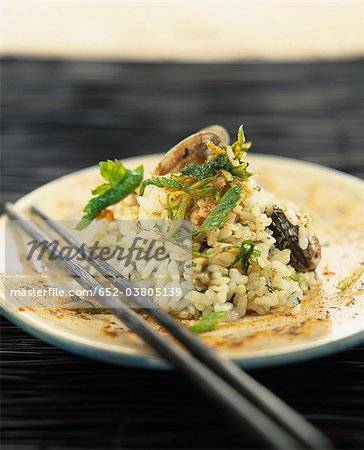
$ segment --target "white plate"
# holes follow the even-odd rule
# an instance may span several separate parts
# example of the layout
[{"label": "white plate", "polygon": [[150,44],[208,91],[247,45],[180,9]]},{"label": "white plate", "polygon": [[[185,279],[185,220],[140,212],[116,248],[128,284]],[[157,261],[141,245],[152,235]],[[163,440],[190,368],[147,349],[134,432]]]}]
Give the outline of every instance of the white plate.
[{"label": "white plate", "polygon": [[[262,174],[259,178],[261,183],[283,201],[288,200],[309,211],[314,218],[317,234],[323,247],[323,258],[318,270],[322,283],[321,290],[310,293],[304,300],[302,310],[297,316],[272,314],[265,316],[247,316],[235,325],[225,324],[214,331],[203,335],[202,339],[225,355],[234,359],[243,367],[260,367],[312,358],[333,352],[362,341],[364,337],[363,222],[364,183],[358,179],[321,166],[289,159],[262,155],[250,155],[249,159],[253,170]],[[2,288],[2,311],[11,320],[27,331],[49,342],[77,353],[110,362],[154,368],[165,368],[169,365],[158,358],[136,336],[131,333],[116,319],[110,324],[110,316],[82,314],[69,310],[13,308],[6,304]],[[60,178],[28,194],[16,203],[17,210],[26,214],[31,205],[38,205],[52,217],[58,219],[78,219],[82,208],[90,195],[90,189],[100,182],[97,167],[92,167]],[[160,155],[133,158],[123,161],[127,167],[133,168],[143,163],[147,171],[152,169],[160,159]],[[336,288],[338,281],[355,272],[356,280],[353,286],[343,291]],[[7,219],[3,217],[1,221],[2,230]]]}]

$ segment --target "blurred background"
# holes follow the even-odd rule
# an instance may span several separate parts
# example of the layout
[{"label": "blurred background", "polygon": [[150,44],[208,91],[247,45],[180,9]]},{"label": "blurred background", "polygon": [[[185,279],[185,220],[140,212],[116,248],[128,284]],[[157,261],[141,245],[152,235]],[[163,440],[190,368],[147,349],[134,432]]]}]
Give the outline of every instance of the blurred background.
[{"label": "blurred background", "polygon": [[233,134],[242,122],[255,152],[277,154],[318,162],[363,176],[362,157],[363,128],[362,123],[363,33],[363,1],[64,1],[5,1],[1,3],[0,43],[1,63],[3,182],[6,186],[5,198],[11,200],[41,184],[67,172],[94,164],[102,159],[165,151],[181,138],[208,124],[221,123]]},{"label": "blurred background", "polygon": [[134,60],[211,61],[224,61],[246,59],[290,60],[320,58],[345,58],[363,56],[363,2],[346,0],[300,0],[194,1],[156,1],[152,0],[118,1],[29,1],[5,0],[2,4],[2,37],[1,52],[10,54],[104,59],[109,58]]},{"label": "blurred background", "polygon": [[[180,139],[209,124],[222,123],[233,136],[240,124],[244,123],[247,136],[253,143],[252,152],[280,155],[320,163],[360,177],[364,176],[363,146],[364,136],[363,116],[364,42],[363,1],[153,1],[3,1],[0,5],[2,201],[14,201],[34,188],[59,176],[98,163],[101,159],[123,157],[165,151]],[[105,365],[73,356],[31,337],[3,319],[3,442],[9,450],[61,449],[158,448],[256,448],[223,414],[210,407],[205,398],[174,373],[161,374]],[[332,438],[338,448],[363,448],[362,421],[357,412],[363,387],[359,348],[324,361],[253,373]]]}]

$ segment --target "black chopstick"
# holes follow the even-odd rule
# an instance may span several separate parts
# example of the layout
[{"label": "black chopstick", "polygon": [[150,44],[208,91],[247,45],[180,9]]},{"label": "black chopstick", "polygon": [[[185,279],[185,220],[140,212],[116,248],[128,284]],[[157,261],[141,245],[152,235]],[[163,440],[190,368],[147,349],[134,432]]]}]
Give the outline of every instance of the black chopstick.
[{"label": "black chopstick", "polygon": [[[216,369],[216,360],[218,364],[216,374],[208,368],[199,360],[165,339],[145,321],[130,309],[126,307],[120,308],[120,298],[107,296],[99,290],[105,287],[97,281],[84,269],[72,261],[58,260],[64,269],[74,277],[78,283],[86,289],[95,289],[95,297],[104,307],[109,309],[132,330],[159,353],[191,378],[199,387],[212,396],[230,412],[236,417],[248,423],[255,432],[268,444],[273,448],[287,449],[292,448],[303,448],[328,449],[330,445],[323,436],[312,427],[313,432],[302,440],[290,435],[288,431],[281,428],[248,400],[238,394],[236,387],[248,389],[249,397],[256,398],[255,392],[250,392],[251,388],[262,390],[261,386],[249,377],[249,384],[241,383],[239,376],[245,373],[239,371],[234,364],[226,365],[227,361],[220,361],[218,356],[216,355],[176,322],[164,313],[155,315],[156,318],[162,318],[165,328],[169,331],[169,321],[174,325],[173,334],[176,338],[180,335],[184,336],[183,342],[190,351],[190,342],[194,342],[193,353],[200,358],[205,351],[210,356],[206,359],[212,369]],[[7,204],[5,209],[10,218],[16,219],[23,230],[40,242],[48,240],[46,236],[17,213],[11,205]],[[228,374],[234,382],[231,386],[217,375],[222,372]],[[268,394],[268,402],[271,406],[272,399],[278,400],[273,396],[269,399],[269,391],[264,389]],[[146,310],[151,316],[151,311],[162,311],[154,307]],[[300,427],[301,417],[294,413],[300,419],[296,424]],[[187,335],[191,340],[186,340]],[[264,398],[259,400],[264,403]],[[165,316],[169,318],[167,322]],[[145,298],[142,298],[145,304]]]},{"label": "black chopstick", "polygon": [[[295,411],[287,405],[270,391],[257,382],[228,359],[223,358],[197,338],[187,329],[172,318],[155,304],[152,300],[145,296],[133,296],[134,303],[141,308],[180,342],[195,356],[213,370],[243,395],[251,401],[282,427],[288,431],[300,441],[309,448],[330,448],[330,444],[324,436],[314,427]],[[90,250],[84,247],[86,257],[92,266],[122,292],[131,285],[116,269],[106,262],[98,258],[89,258]],[[32,207],[31,212],[39,217],[67,242],[76,248],[80,248],[80,242],[67,230],[36,207]]]}]

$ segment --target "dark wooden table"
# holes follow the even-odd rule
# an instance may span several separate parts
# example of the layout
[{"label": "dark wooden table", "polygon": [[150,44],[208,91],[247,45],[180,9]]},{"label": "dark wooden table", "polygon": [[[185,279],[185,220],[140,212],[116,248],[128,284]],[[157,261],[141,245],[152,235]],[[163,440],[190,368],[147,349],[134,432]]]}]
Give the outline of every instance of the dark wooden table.
[{"label": "dark wooden table", "polygon": [[[253,152],[283,155],[320,163],[359,176],[364,176],[363,151],[363,61],[275,64],[253,63],[222,65],[107,63],[22,60],[4,59],[2,63],[2,201],[13,201],[38,186],[59,176],[96,163],[102,159],[164,151],[180,138],[209,123],[222,123],[233,133],[241,122],[245,123],[248,137],[254,142]],[[250,449],[261,447],[249,437],[248,430],[232,422],[186,380],[174,372],[147,371],[108,365],[78,357],[44,343],[2,319],[2,448],[7,450],[124,449]],[[321,360],[251,372],[256,378],[275,392],[327,434],[339,449],[364,449],[363,348],[355,348]]]}]

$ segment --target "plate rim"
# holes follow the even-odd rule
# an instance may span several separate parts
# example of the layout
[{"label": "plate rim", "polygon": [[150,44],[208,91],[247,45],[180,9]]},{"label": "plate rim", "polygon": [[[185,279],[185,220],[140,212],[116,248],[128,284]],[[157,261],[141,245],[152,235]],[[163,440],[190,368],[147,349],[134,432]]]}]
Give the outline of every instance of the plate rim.
[{"label": "plate rim", "polygon": [[[19,314],[14,313],[10,308],[6,308],[0,304],[0,311],[6,318],[26,332],[50,344],[58,347],[71,353],[103,362],[132,367],[136,367],[146,369],[169,370],[174,370],[173,366],[169,363],[161,358],[123,353],[119,353],[108,349],[102,349],[89,344],[81,343],[74,340],[51,333],[44,330],[21,318]],[[352,335],[307,349],[303,349],[265,357],[229,358],[240,367],[246,369],[258,369],[278,366],[307,361],[327,356],[364,343],[364,331],[360,331]]]},{"label": "plate rim", "polygon": [[[298,164],[298,165],[311,167],[329,175],[333,173],[345,181],[355,183],[362,188],[364,188],[364,180],[354,175],[346,173],[334,168],[309,161],[277,155],[273,155],[260,153],[258,154],[253,154],[249,155],[249,158],[265,160],[273,159],[274,160],[280,160],[290,164]],[[62,180],[77,175],[82,175],[97,169],[99,165],[93,165],[88,167],[64,174],[57,178],[42,185],[41,185],[27,193],[14,202],[14,206],[17,207],[27,200],[29,196],[31,196],[41,190],[48,188]],[[126,158],[119,158],[124,163],[131,163],[145,157],[162,157],[164,153],[150,153],[148,154],[143,154]],[[4,214],[1,214],[0,219],[3,219]]]},{"label": "plate rim", "polygon": [[[28,333],[49,343],[76,354],[100,361],[133,367],[164,370],[173,368],[168,362],[158,357],[154,357],[116,352],[110,349],[99,348],[87,343],[77,341],[55,333],[49,333],[46,329],[36,326],[13,311],[4,304],[0,304],[0,310],[5,317]],[[264,357],[260,356],[243,358],[235,357],[231,358],[239,367],[250,369],[270,367],[305,361],[322,357],[344,350],[349,347],[364,343],[364,329],[351,335],[313,347]],[[364,187],[364,181],[357,177],[323,165],[287,157],[265,154],[252,154],[253,159],[283,161],[290,164],[313,168],[329,175],[333,174],[345,181],[356,184],[362,188]],[[13,205],[17,208],[22,208],[29,198],[46,190],[61,181],[96,170],[98,166],[94,165],[64,175],[38,187],[18,199]],[[159,157],[160,153],[152,153],[122,159],[125,164],[144,157]],[[1,222],[7,220],[4,214],[0,218]]]}]

